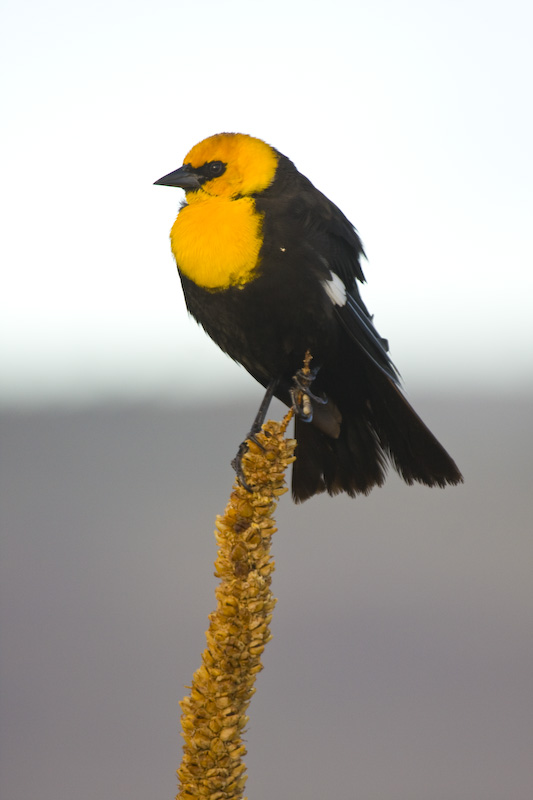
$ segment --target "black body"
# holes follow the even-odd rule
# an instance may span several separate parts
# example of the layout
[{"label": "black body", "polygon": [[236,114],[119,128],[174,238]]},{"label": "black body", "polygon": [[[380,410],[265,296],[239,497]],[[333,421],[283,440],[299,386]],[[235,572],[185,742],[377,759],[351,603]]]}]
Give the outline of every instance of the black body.
[{"label": "black body", "polygon": [[[359,236],[344,214],[297,171],[292,162],[280,154],[276,176],[271,186],[255,196],[256,210],[264,215],[258,277],[241,288],[209,292],[181,275],[187,308],[216,343],[265,387],[278,378],[275,394],[284,404],[291,405],[289,389],[308,349],[313,357],[312,366],[319,369],[311,391],[328,399],[327,405],[314,404],[313,423],[296,418],[295,435],[298,442],[292,480],[293,496],[298,502],[326,489],[331,495],[344,491],[353,497],[383,483],[388,460],[409,484],[416,480],[429,486],[459,483],[462,479],[456,465],[407,402],[399,389],[397,372],[388,355],[387,342],[378,335],[358,292],[357,281],[365,281],[359,260],[365,255]],[[337,306],[327,294],[322,281],[330,279],[333,272],[341,279],[348,292],[346,304]]]}]

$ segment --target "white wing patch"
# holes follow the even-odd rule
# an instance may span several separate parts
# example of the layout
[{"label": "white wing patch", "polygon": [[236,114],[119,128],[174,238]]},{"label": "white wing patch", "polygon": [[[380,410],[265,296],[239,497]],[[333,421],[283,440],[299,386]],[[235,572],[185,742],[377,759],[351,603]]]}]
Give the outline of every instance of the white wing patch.
[{"label": "white wing patch", "polygon": [[330,271],[331,278],[321,282],[328,296],[335,306],[343,306],[346,304],[347,296],[346,286],[340,277],[334,272]]}]

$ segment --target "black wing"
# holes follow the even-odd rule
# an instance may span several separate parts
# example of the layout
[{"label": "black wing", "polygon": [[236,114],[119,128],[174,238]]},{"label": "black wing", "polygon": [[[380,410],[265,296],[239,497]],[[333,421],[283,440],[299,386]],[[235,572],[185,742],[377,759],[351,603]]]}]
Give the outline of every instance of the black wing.
[{"label": "black wing", "polygon": [[365,257],[363,246],[357,231],[340,209],[318,190],[300,173],[289,159],[279,153],[280,158],[275,180],[269,188],[256,196],[256,205],[259,212],[267,211],[265,220],[270,217],[276,221],[276,229],[298,231],[300,240],[314,255],[308,260],[314,263],[315,273],[319,280],[328,281],[335,275],[342,282],[345,292],[342,302],[337,303],[331,296],[327,299],[334,304],[336,316],[350,338],[368,360],[393,382],[399,385],[399,374],[389,356],[387,340],[380,337],[373,324],[373,319],[359,295],[358,282],[366,282],[360,261]]},{"label": "black wing", "polygon": [[357,282],[366,282],[360,262],[365,256],[361,240],[355,228],[340,210],[326,197],[315,189],[305,195],[310,203],[307,223],[309,232],[309,242],[317,250],[332,276],[336,276],[341,280],[345,290],[344,302],[334,302],[336,316],[354,343],[364,352],[366,357],[383,373],[395,383],[399,384],[400,376],[388,353],[388,341],[380,336],[373,324],[373,317],[368,311],[360,296]]}]

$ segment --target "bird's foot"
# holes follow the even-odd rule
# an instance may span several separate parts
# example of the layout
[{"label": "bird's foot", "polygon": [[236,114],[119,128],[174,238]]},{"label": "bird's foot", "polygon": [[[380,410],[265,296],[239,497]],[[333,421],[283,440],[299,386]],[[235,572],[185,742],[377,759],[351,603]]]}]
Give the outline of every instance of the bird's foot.
[{"label": "bird's foot", "polygon": [[311,422],[313,418],[313,402],[322,405],[327,404],[327,399],[319,396],[311,392],[310,388],[318,373],[319,368],[310,369],[311,356],[308,350],[304,362],[304,367],[298,370],[293,377],[293,385],[290,390],[292,405],[295,413],[305,422]]},{"label": "bird's foot", "polygon": [[[232,467],[236,473],[239,483],[248,491],[253,491],[251,487],[247,484],[244,474],[242,463],[243,456],[248,450],[248,442],[252,440],[261,450],[265,449],[257,435],[261,431],[272,396],[278,384],[278,380],[272,380],[268,386],[264,397],[253,423],[250,431],[243,442],[239,446],[237,453],[231,463]],[[269,431],[263,431],[263,435],[270,436]]]},{"label": "bird's foot", "polygon": [[231,462],[231,465],[235,472],[237,479],[243,488],[252,493],[252,489],[245,479],[242,461],[244,455],[248,449],[248,443],[245,439],[239,446],[237,453]]},{"label": "bird's foot", "polygon": [[[251,493],[254,489],[246,482],[242,463],[243,457],[247,452],[249,448],[249,441],[251,441],[264,452],[265,448],[263,444],[259,439],[257,435],[259,431],[255,431],[252,429],[246,437],[244,441],[240,444],[237,452],[231,463],[231,465],[235,472],[238,480],[242,487]],[[264,436],[270,436],[271,434],[267,431],[263,431]]]}]

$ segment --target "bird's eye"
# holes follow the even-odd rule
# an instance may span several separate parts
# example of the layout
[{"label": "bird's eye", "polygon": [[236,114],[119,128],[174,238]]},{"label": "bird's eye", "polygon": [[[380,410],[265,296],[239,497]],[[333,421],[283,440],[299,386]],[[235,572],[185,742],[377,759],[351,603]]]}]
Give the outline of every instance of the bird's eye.
[{"label": "bird's eye", "polygon": [[225,170],[226,165],[220,161],[214,161],[206,164],[206,172],[209,177],[212,178],[220,176]]}]

